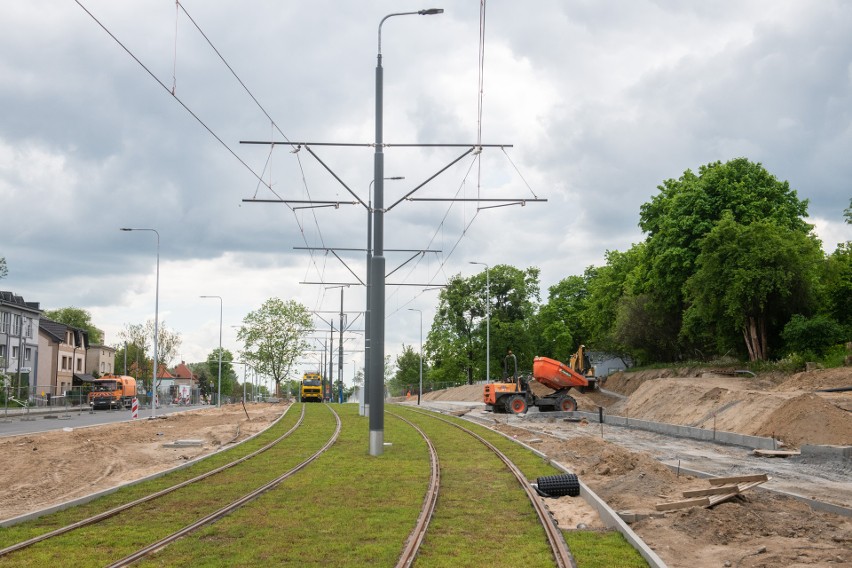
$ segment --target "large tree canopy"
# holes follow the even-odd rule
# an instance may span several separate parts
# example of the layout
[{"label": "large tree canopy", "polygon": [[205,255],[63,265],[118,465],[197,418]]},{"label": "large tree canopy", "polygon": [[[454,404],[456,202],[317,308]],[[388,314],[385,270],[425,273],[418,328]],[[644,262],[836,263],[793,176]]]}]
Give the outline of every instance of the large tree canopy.
[{"label": "large tree canopy", "polygon": [[696,261],[696,271],[687,283],[688,298],[691,302],[689,319],[695,319],[715,329],[719,347],[723,347],[732,330],[741,333],[750,360],[764,360],[768,357],[771,339],[777,336],[793,314],[811,311],[815,281],[822,254],[818,241],[797,228],[777,225],[774,220],[757,220],[747,224],[738,223],[730,213],[726,212],[720,221],[703,240],[701,251]]},{"label": "large tree canopy", "polygon": [[278,298],[270,298],[258,309],[246,315],[238,332],[238,339],[245,346],[240,356],[252,365],[259,374],[271,377],[276,384],[276,395],[280,390],[281,382],[287,378],[295,368],[297,361],[309,347],[305,338],[312,327],[310,312],[305,306],[293,300],[282,301]]},{"label": "large tree canopy", "polygon": [[[518,356],[519,361],[529,360],[530,366],[535,353],[535,341],[530,329],[534,322],[539,300],[538,268],[522,270],[506,265],[498,265],[468,278],[454,275],[440,295],[438,308],[424,348],[432,364],[430,375],[432,381],[459,384],[485,378],[486,368],[490,366],[491,378],[498,377],[505,352],[511,348]],[[487,339],[490,327],[490,365],[486,365]]]},{"label": "large tree canopy", "polygon": [[640,208],[640,226],[646,234],[646,262],[641,292],[648,294],[647,303],[657,315],[660,326],[657,333],[669,333],[670,337],[660,338],[659,345],[680,345],[680,352],[690,347],[682,342],[688,337],[696,341],[707,339],[681,333],[681,320],[686,308],[685,285],[696,271],[696,262],[705,239],[726,213],[737,225],[746,226],[759,221],[771,222],[775,227],[804,236],[810,233],[812,226],[805,222],[808,202],[799,198],[786,181],[779,181],[760,164],[738,158],[725,163],[716,162],[700,167],[698,176],[688,169],[678,180],[668,179],[658,188],[660,192]]},{"label": "large tree canopy", "polygon": [[45,310],[44,314],[48,319],[74,327],[87,330],[90,344],[101,344],[103,339],[101,331],[93,324],[91,315],[87,310],[74,307],[66,307],[53,310]]},{"label": "large tree canopy", "polygon": [[8,273],[8,269],[5,257],[0,257],[0,279],[6,277]]}]

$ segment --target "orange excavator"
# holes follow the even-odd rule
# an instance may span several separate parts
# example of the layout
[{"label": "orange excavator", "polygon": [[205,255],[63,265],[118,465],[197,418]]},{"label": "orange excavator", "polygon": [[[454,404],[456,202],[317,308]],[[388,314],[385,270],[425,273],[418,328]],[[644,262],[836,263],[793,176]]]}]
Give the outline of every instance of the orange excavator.
[{"label": "orange excavator", "polygon": [[[555,391],[545,396],[538,396],[530,390],[529,381],[518,375],[516,356],[510,351],[504,360],[503,381],[486,384],[484,388],[484,399],[486,410],[519,414],[527,412],[530,406],[537,406],[540,412],[559,411],[572,411],[577,409],[577,401],[568,394],[569,388],[576,388],[582,392],[597,389],[597,381],[593,369],[585,352],[585,346],[581,345],[579,349],[570,357],[569,364],[545,357],[534,357],[532,379]],[[514,372],[509,375],[509,361],[514,364]]]}]

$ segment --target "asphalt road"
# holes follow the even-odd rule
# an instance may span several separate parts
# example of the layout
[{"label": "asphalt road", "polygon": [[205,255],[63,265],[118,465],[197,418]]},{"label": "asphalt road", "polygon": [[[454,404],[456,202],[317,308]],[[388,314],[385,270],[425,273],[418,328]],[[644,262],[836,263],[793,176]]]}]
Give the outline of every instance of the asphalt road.
[{"label": "asphalt road", "polygon": [[[90,411],[88,406],[68,409],[61,408],[48,411],[44,409],[33,409],[27,414],[20,409],[6,408],[0,407],[0,437],[37,433],[66,428],[77,428],[133,420],[131,410],[104,410]],[[195,409],[206,408],[207,404],[195,406],[163,406],[156,409],[156,415],[165,415]],[[149,419],[152,414],[150,407],[139,409],[138,419]]]}]

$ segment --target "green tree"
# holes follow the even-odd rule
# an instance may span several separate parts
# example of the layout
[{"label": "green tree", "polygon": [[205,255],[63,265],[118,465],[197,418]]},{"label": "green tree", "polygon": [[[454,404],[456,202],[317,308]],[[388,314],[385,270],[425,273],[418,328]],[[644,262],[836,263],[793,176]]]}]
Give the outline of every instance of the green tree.
[{"label": "green tree", "polygon": [[838,322],[831,318],[823,315],[819,315],[809,318],[796,313],[785,326],[782,332],[782,337],[788,352],[795,352],[801,354],[812,354],[819,357],[824,356],[829,348],[842,342],[846,336],[846,331]]},{"label": "green tree", "polygon": [[[235,392],[239,399],[243,396],[240,385],[232,364],[234,357],[229,350],[222,348],[221,393],[225,396],[235,397]],[[217,346],[208,356],[206,361],[206,365],[213,383],[212,388],[212,392],[218,393],[219,385],[219,354],[220,350]]]},{"label": "green tree", "polygon": [[86,310],[81,308],[71,307],[66,307],[53,310],[44,310],[44,316],[49,319],[67,325],[88,331],[89,343],[98,345],[101,344],[103,339],[103,334],[92,322],[92,315]]},{"label": "green tree", "polygon": [[583,318],[588,292],[588,279],[589,271],[583,276],[569,276],[548,289],[549,295],[547,303],[539,310],[537,327],[540,333],[537,354],[565,361],[580,345],[589,341]]},{"label": "green tree", "polygon": [[844,212],[844,216],[846,220],[845,222],[848,224],[852,224],[852,199],[850,199],[850,205]]},{"label": "green tree", "polygon": [[[154,320],[149,320],[142,324],[125,324],[125,328],[119,333],[119,337],[125,344],[141,351],[143,361],[135,361],[140,369],[142,379],[153,376],[153,358]],[[179,350],[182,340],[179,332],[169,330],[163,321],[158,323],[157,330],[157,359],[159,368],[168,368]],[[128,366],[132,365],[132,360],[128,356]]]},{"label": "green tree", "polygon": [[143,380],[151,377],[151,360],[148,358],[145,345],[139,345],[132,342],[119,344],[116,348],[114,369],[116,374],[128,375],[133,376],[139,380]]},{"label": "green tree", "polygon": [[640,227],[647,236],[647,265],[641,288],[635,292],[649,294],[647,306],[663,311],[666,315],[657,314],[656,320],[668,322],[658,330],[662,333],[668,329],[671,336],[659,339],[659,343],[676,345],[681,337],[695,337],[694,334],[681,334],[679,321],[687,307],[685,299],[685,285],[696,271],[696,262],[704,239],[720,221],[724,212],[728,211],[734,221],[744,227],[758,221],[769,221],[779,228],[803,235],[808,235],[812,227],[802,219],[807,216],[807,200],[800,200],[786,181],[779,181],[758,163],[753,163],[744,158],[738,158],[724,163],[716,162],[700,167],[698,176],[688,170],[678,179],[665,180],[659,188],[659,193],[640,207]]},{"label": "green tree", "polygon": [[0,280],[8,275],[8,269],[5,257],[0,257]]},{"label": "green tree", "polygon": [[586,270],[587,292],[581,319],[588,335],[585,343],[599,349],[618,353],[629,352],[636,357],[638,347],[624,344],[620,340],[617,326],[620,307],[623,297],[634,295],[635,283],[645,258],[645,244],[633,245],[627,252],[607,251],[605,255],[606,263],[603,267],[591,267]]},{"label": "green tree", "polygon": [[[535,339],[531,331],[537,311],[539,297],[538,268],[522,270],[506,265],[498,265],[490,268],[487,279],[484,271],[467,279],[457,275],[452,277],[439,297],[439,304],[424,349],[431,366],[430,377],[432,381],[454,384],[473,383],[474,377],[484,377],[486,369],[487,333],[490,324],[490,364],[492,377],[499,373],[503,354],[511,347],[518,355],[519,361],[527,361],[530,366],[535,352]],[[486,289],[486,279],[490,286]]]},{"label": "green tree", "polygon": [[[397,355],[395,362],[395,371],[391,379],[388,381],[387,386],[391,396],[401,396],[410,390],[416,390],[418,383],[419,385],[420,361],[419,354],[410,346],[403,344],[401,354]],[[426,371],[426,367],[424,365],[424,375]]]},{"label": "green tree", "polygon": [[720,222],[703,238],[701,251],[696,261],[696,271],[686,285],[691,304],[687,318],[715,330],[720,349],[731,342],[733,332],[740,334],[751,361],[767,359],[772,345],[779,336],[782,327],[794,313],[807,313],[813,308],[814,288],[822,255],[819,243],[814,237],[802,233],[800,228],[781,225],[770,219],[754,221],[749,224],[738,223],[732,214],[725,212]]},{"label": "green tree", "polygon": [[281,382],[289,376],[295,368],[297,362],[310,347],[305,338],[312,326],[310,313],[305,306],[293,300],[283,301],[278,298],[270,298],[258,309],[246,315],[238,332],[238,340],[243,343],[244,349],[241,353],[241,358],[250,363],[259,374],[272,378],[276,386],[276,395],[280,388]]},{"label": "green tree", "polygon": [[838,322],[852,328],[852,282],[852,242],[848,241],[839,245],[836,249],[826,260],[825,268],[822,279],[822,285],[824,297],[824,311]]},{"label": "green tree", "polygon": [[211,375],[208,362],[190,363],[188,366],[192,372],[197,377],[200,394],[203,400],[209,401],[213,398],[213,394],[216,393],[218,376]]}]

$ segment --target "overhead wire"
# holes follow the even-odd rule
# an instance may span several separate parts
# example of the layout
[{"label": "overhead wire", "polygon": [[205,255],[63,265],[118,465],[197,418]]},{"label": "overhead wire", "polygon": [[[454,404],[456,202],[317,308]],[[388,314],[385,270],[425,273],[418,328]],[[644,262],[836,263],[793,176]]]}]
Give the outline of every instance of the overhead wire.
[{"label": "overhead wire", "polygon": [[175,94],[172,94],[171,90],[126,46],[93,14],[78,0],[74,1],[138,64],[165,90],[170,93],[177,102],[235,158],[256,178],[266,185],[261,176],[242,159],[234,151],[230,146],[226,143],[196,114]]},{"label": "overhead wire", "polygon": [[[175,0],[177,4],[189,20],[252,100],[269,121],[271,126],[289,143],[291,142],[289,138],[281,129],[277,123],[240,77],[196,21],[179,0]],[[300,170],[302,183],[308,198],[311,199],[310,191],[302,162],[298,153],[298,147],[290,144],[295,150],[294,154]],[[293,208],[288,205],[298,226],[301,237],[306,246],[310,247],[307,238],[305,228]],[[313,251],[309,251],[310,262],[317,271],[318,277],[322,280],[325,272],[320,270]],[[271,156],[275,145],[270,143],[270,149],[264,169],[268,166],[270,170],[270,182],[266,186],[271,190],[272,186],[271,175]],[[325,242],[316,214],[312,211],[314,221],[320,242],[324,248]],[[273,194],[280,198],[278,194],[273,190]]]}]

